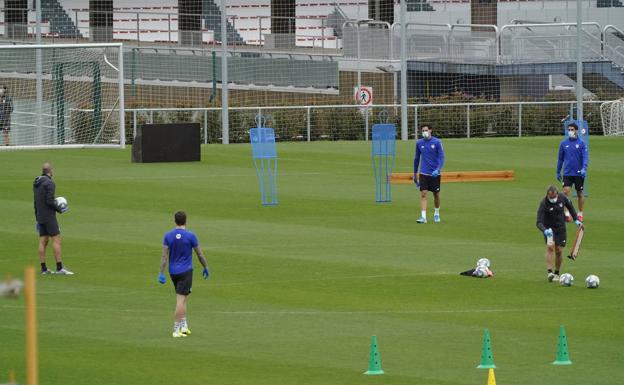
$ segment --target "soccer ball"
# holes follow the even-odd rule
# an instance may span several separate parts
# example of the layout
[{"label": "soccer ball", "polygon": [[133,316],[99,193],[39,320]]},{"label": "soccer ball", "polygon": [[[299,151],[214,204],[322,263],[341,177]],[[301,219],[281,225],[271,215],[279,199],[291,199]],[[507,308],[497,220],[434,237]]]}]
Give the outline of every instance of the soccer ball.
[{"label": "soccer ball", "polygon": [[490,260],[486,258],[480,258],[477,262],[477,267],[484,266],[482,267],[490,268]]},{"label": "soccer ball", "polygon": [[590,275],[586,278],[585,283],[586,287],[591,289],[592,288],[598,288],[600,283],[599,277],[595,275],[591,274],[593,275]]},{"label": "soccer ball", "polygon": [[572,286],[574,281],[574,277],[570,274],[569,273],[565,273],[560,276],[559,282],[561,286],[563,286],[567,287]]},{"label": "soccer ball", "polygon": [[483,266],[478,266],[473,273],[474,276],[480,278],[487,278],[488,276],[488,271],[487,267]]},{"label": "soccer ball", "polygon": [[63,197],[56,197],[55,200],[56,205],[59,209],[63,209],[67,208],[68,204],[67,199]]}]

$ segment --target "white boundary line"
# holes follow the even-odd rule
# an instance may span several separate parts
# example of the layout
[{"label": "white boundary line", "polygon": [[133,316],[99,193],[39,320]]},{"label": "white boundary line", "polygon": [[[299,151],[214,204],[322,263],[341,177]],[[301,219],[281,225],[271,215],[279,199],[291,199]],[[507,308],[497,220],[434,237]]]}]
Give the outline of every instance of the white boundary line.
[{"label": "white boundary line", "polygon": [[[430,310],[370,310],[350,311],[330,310],[326,311],[320,310],[280,310],[270,311],[238,310],[226,311],[222,310],[206,311],[199,309],[192,310],[194,314],[201,313],[206,314],[229,315],[306,315],[314,316],[321,315],[382,315],[405,314],[447,314],[482,313],[504,313],[527,312],[535,312],[572,311],[577,311],[595,309],[614,309],[623,308],[623,305],[613,305],[611,306],[566,307],[521,308],[495,309],[488,308],[482,309]],[[169,313],[169,309],[156,310],[142,309],[126,309],[92,308],[64,306],[60,307],[54,306],[38,306],[38,310],[69,311],[92,312],[105,312],[144,313]],[[1,309],[23,309],[25,306],[11,305],[0,305]]]}]

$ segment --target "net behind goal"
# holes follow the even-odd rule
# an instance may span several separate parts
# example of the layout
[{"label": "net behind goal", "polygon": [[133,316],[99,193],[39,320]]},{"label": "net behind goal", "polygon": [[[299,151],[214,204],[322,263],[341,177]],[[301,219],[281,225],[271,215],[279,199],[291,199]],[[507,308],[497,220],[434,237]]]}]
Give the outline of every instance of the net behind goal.
[{"label": "net behind goal", "polygon": [[125,147],[123,88],[123,57],[121,44],[117,44],[0,45],[0,85],[4,87],[4,94],[0,99],[0,129],[4,129],[0,139],[0,150],[36,148],[105,147]]},{"label": "net behind goal", "polygon": [[624,98],[603,103],[600,108],[603,131],[605,136],[620,136],[624,135]]}]

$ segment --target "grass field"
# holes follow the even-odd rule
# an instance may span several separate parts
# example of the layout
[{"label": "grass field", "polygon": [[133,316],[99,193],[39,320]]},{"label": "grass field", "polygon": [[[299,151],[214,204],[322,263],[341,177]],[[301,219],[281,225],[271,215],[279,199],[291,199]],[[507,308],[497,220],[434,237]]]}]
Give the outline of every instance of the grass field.
[{"label": "grass field", "polygon": [[[41,385],[118,385],[199,384],[238,385],[314,384],[319,385],[368,384],[485,385],[487,372],[478,368],[483,328],[490,329],[498,385],[621,385],[624,381],[624,314],[623,221],[624,139],[592,137],[588,197],[585,212],[587,235],[578,262],[564,261],[563,271],[573,273],[577,285],[566,289],[546,281],[543,240],[535,225],[535,212],[548,184],[553,182],[558,137],[512,139],[446,140],[447,170],[516,170],[516,182],[443,184],[442,224],[417,225],[418,195],[413,185],[394,185],[392,204],[375,204],[369,144],[363,142],[279,143],[279,206],[262,208],[248,145],[204,146],[201,164],[131,164],[129,150],[88,150],[0,152],[0,200],[3,222],[0,231],[0,274],[21,275],[24,265],[37,263],[31,185],[43,161],[51,160],[56,168],[57,195],[67,196],[72,211],[60,217],[65,264],[77,275],[37,277]],[[185,209],[189,215],[188,228],[197,233],[213,275],[205,282],[197,270],[188,309],[193,335],[183,340],[171,338],[174,296],[170,281],[164,287],[156,282],[163,234],[171,228],[175,209]],[[24,300],[0,299],[0,383],[12,368],[24,383]],[[566,326],[573,366],[553,367],[560,324]],[[369,377],[362,374],[367,368],[371,334],[378,336],[384,376]],[[496,277],[485,280],[458,276],[482,256],[489,258]],[[411,170],[414,142],[398,143],[397,171]],[[590,272],[600,276],[602,286],[597,290],[584,289],[583,280]]]}]

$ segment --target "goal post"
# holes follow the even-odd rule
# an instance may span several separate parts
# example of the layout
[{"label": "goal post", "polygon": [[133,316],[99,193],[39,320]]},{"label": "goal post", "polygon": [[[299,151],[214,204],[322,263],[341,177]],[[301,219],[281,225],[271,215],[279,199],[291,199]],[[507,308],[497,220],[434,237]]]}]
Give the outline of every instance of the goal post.
[{"label": "goal post", "polygon": [[0,45],[0,86],[3,90],[0,100],[0,150],[67,148],[125,148],[123,48],[121,43],[89,44]]},{"label": "goal post", "polygon": [[616,100],[605,102],[601,104],[600,109],[603,130],[604,136],[620,136],[624,135],[624,97]]}]

